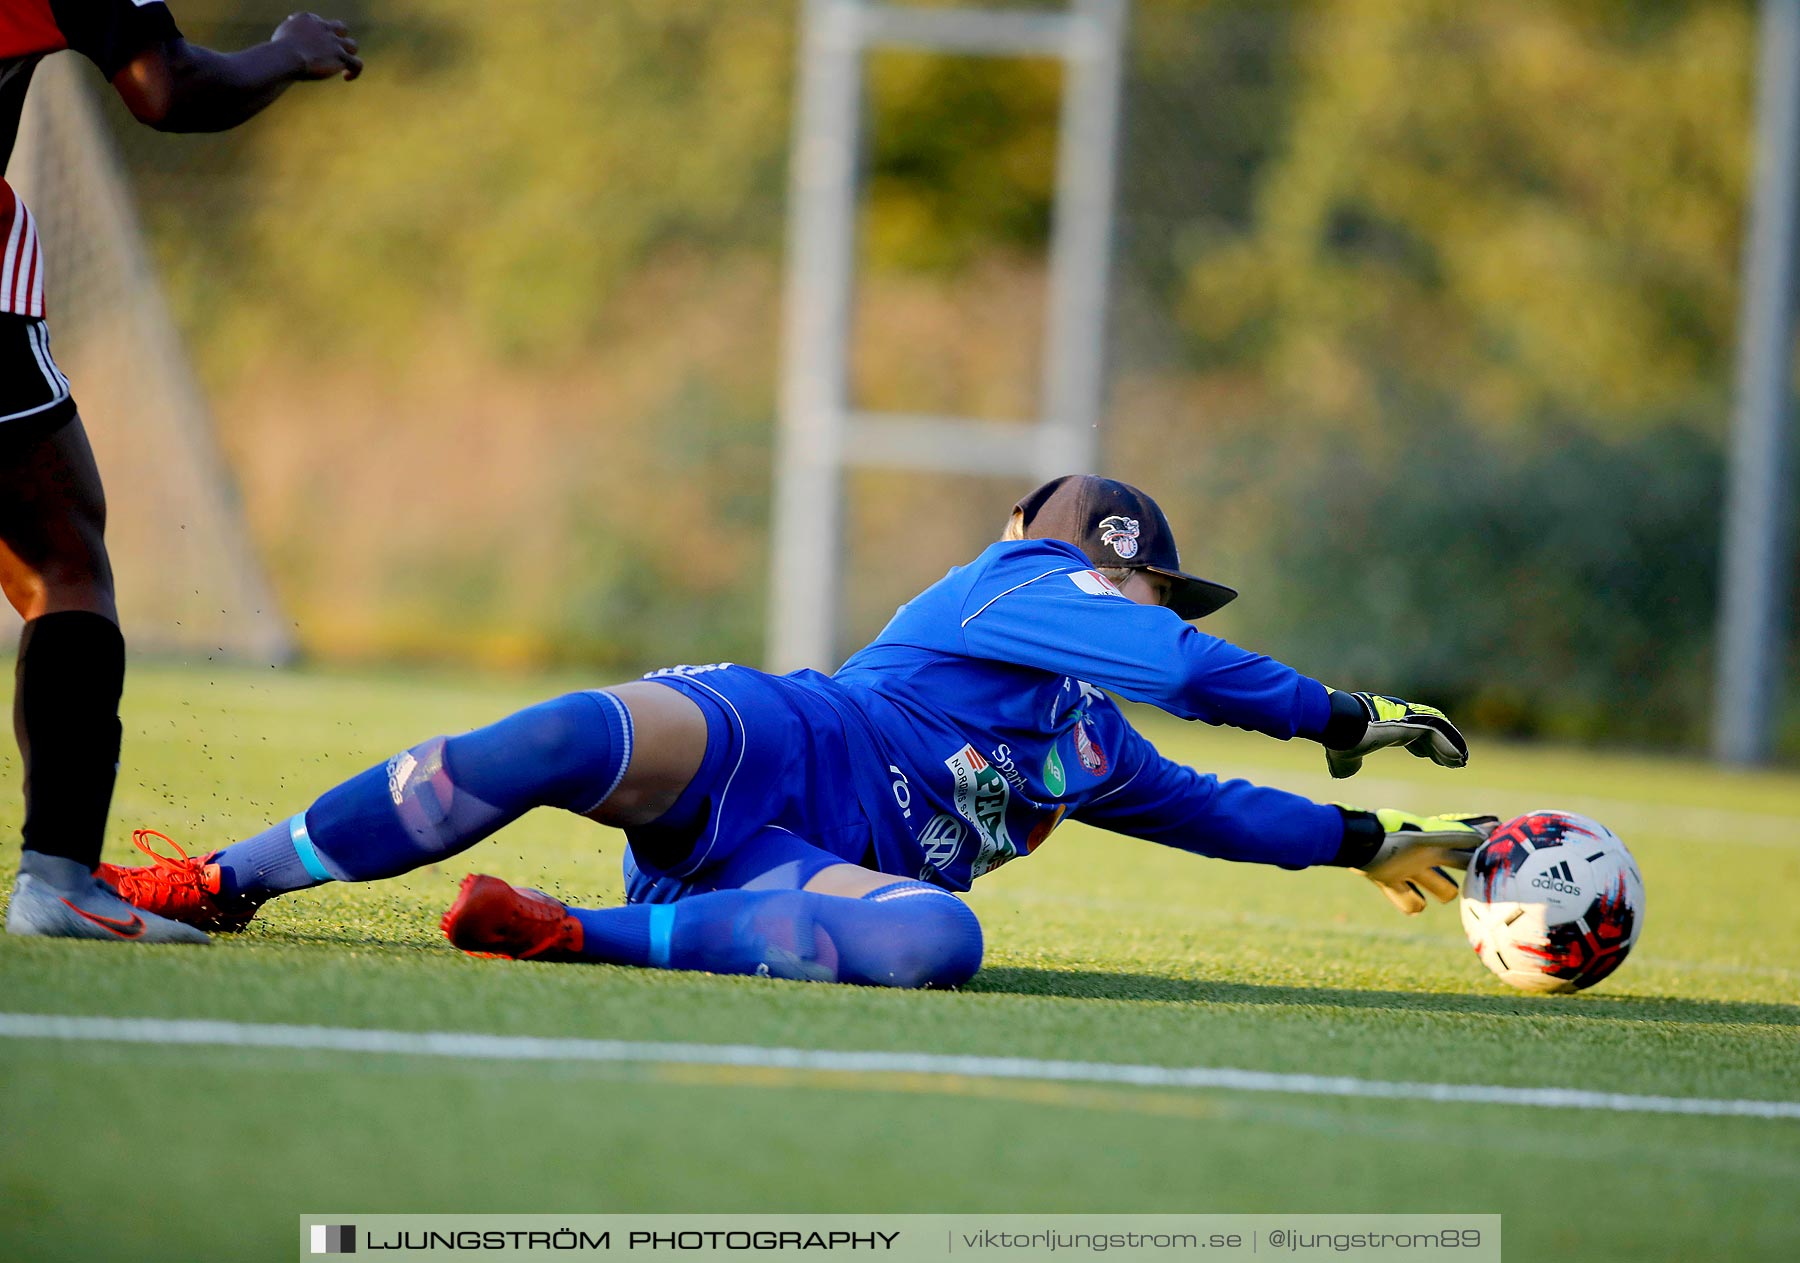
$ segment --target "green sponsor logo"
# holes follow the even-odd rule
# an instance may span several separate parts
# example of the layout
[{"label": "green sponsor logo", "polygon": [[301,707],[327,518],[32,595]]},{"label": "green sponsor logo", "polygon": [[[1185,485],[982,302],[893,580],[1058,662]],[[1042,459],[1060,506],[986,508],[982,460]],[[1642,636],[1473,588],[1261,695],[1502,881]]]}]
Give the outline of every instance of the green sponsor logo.
[{"label": "green sponsor logo", "polygon": [[1066,790],[1066,779],[1063,767],[1056,749],[1053,744],[1044,760],[1042,776],[1046,787],[1052,795],[1061,796]]},{"label": "green sponsor logo", "polygon": [[980,849],[971,864],[972,874],[978,876],[1008,861],[1017,854],[1006,829],[1005,818],[1010,799],[1010,787],[1004,777],[971,746],[967,745],[944,762],[952,774],[953,788],[952,800],[959,816],[975,827]]}]

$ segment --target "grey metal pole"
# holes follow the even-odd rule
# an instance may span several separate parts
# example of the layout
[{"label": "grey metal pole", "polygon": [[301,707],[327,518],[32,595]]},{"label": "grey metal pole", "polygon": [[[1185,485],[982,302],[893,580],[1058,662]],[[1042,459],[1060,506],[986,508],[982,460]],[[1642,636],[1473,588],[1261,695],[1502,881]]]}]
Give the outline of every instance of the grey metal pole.
[{"label": "grey metal pole", "polygon": [[1796,289],[1796,231],[1800,226],[1800,0],[1763,0],[1758,35],[1760,53],[1754,193],[1744,251],[1735,415],[1726,495],[1714,734],[1715,756],[1728,763],[1751,764],[1767,760],[1772,746],[1787,622],[1793,470],[1791,458],[1791,407]]},{"label": "grey metal pole", "polygon": [[804,667],[830,669],[836,665],[834,638],[841,572],[842,446],[848,396],[861,76],[858,0],[807,0],[799,60],[800,91],[792,143],[783,366],[771,538],[772,584],[766,659],[770,669],[783,672]]},{"label": "grey metal pole", "polygon": [[1095,471],[1098,448],[1098,425],[1104,408],[1110,268],[1123,35],[1127,15],[1124,0],[1078,0],[1074,12],[1082,21],[1069,59],[1060,126],[1043,385],[1044,441],[1039,444],[1039,477],[1046,479],[1067,473]]}]

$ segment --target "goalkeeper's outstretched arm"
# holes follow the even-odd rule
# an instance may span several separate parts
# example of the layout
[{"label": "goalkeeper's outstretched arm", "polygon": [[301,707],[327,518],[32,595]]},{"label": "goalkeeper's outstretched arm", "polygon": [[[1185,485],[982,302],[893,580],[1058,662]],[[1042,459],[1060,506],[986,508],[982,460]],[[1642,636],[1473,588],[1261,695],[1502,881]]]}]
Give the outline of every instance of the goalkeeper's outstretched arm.
[{"label": "goalkeeper's outstretched arm", "polygon": [[1325,745],[1333,777],[1352,776],[1368,753],[1397,744],[1449,768],[1467,763],[1468,746],[1455,726],[1437,709],[1375,694],[1338,692],[1276,660],[1206,634],[1158,605],[1158,594],[1135,571],[1123,590],[1079,565],[1077,549],[1021,550],[994,572],[993,584],[1011,583],[995,596],[983,588],[970,592],[960,618],[961,650],[970,656],[1027,666],[1083,680],[1188,719],[1242,728],[1283,739],[1302,737]]},{"label": "goalkeeper's outstretched arm", "polygon": [[1429,897],[1444,903],[1456,898],[1457,886],[1449,871],[1466,869],[1474,852],[1499,823],[1494,816],[1458,815],[1420,816],[1387,807],[1374,811],[1317,803],[1298,795],[1240,780],[1221,780],[1167,758],[1127,725],[1120,724],[1117,788],[1100,794],[1076,814],[1085,823],[1209,857],[1296,869],[1314,866],[1339,866],[1366,875],[1400,911],[1412,916],[1426,909]]}]

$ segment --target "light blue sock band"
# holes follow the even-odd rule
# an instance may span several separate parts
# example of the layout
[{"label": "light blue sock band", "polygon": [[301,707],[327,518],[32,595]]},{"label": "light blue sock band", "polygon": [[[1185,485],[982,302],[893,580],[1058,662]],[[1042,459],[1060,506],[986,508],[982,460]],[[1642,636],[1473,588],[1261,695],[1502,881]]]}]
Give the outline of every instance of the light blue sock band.
[{"label": "light blue sock band", "polygon": [[665,968],[669,966],[673,928],[676,912],[676,904],[650,905],[649,912],[649,962],[652,967]]},{"label": "light blue sock band", "polygon": [[289,823],[289,833],[294,849],[307,873],[314,880],[322,883],[334,880],[323,864],[307,830],[304,811],[292,817]]}]

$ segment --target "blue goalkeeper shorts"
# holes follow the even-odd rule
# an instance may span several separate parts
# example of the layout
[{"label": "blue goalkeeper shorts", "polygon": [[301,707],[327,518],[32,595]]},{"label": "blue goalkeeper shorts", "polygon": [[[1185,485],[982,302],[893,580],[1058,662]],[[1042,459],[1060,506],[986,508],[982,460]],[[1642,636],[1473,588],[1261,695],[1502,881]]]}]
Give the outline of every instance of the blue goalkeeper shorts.
[{"label": "blue goalkeeper shorts", "polygon": [[650,825],[628,829],[624,869],[627,898],[632,903],[667,903],[691,894],[739,888],[801,888],[816,872],[841,862],[876,867],[873,827],[855,795],[855,770],[878,756],[855,736],[842,715],[821,693],[830,684],[812,672],[779,677],[734,664],[669,668],[645,677],[691,697],[706,716],[708,747],[699,770],[670,811]]}]

